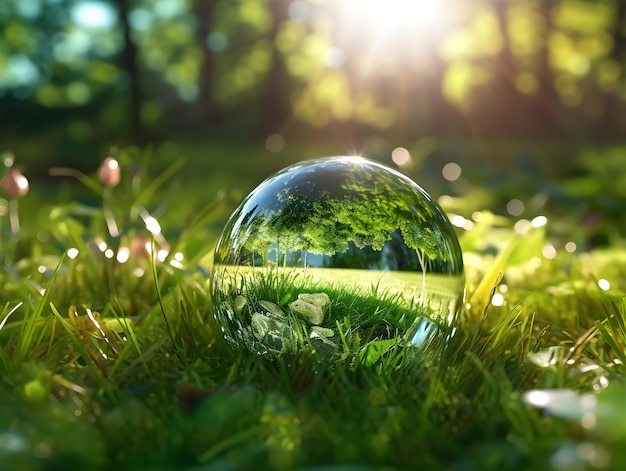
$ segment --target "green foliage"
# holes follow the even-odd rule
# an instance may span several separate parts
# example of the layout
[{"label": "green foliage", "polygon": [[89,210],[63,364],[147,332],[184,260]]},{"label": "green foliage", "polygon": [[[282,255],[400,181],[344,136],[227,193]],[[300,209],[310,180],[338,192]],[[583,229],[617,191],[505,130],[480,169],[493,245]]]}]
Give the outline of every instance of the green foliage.
[{"label": "green foliage", "polygon": [[221,263],[242,263],[249,258],[253,264],[254,253],[260,253],[264,260],[277,244],[286,251],[298,253],[302,251],[331,256],[348,252],[351,246],[361,249],[368,246],[377,253],[396,234],[412,252],[405,257],[416,257],[414,252],[425,255],[428,259],[441,259],[446,263],[449,252],[458,252],[456,245],[446,243],[453,237],[445,231],[448,224],[424,192],[403,176],[387,172],[370,163],[356,164],[351,168],[334,161],[320,162],[302,171],[297,166],[271,177],[243,202],[238,213],[229,223],[225,233],[236,240],[236,253],[231,254],[219,247]]},{"label": "green foliage", "polygon": [[[409,2],[380,6],[347,0],[330,4],[307,1],[295,3],[283,0],[192,1],[172,0],[164,4],[157,0],[78,2],[63,0],[52,2],[6,0],[0,10],[0,99],[5,112],[0,122],[7,130],[2,137],[14,140],[13,125],[20,123],[20,132],[34,132],[54,142],[55,159],[64,160],[68,152],[77,155],[93,141],[158,139],[165,130],[194,131],[197,135],[229,133],[238,137],[262,130],[267,134],[284,128],[287,119],[292,119],[289,128],[307,129],[347,123],[383,132],[402,129],[402,135],[477,131],[527,133],[538,121],[553,133],[574,128],[583,136],[619,135],[624,110],[618,100],[623,80],[624,12],[617,0],[592,2],[563,0],[542,2],[528,0],[467,2],[447,0],[432,8]],[[548,124],[538,106],[553,118]],[[517,109],[516,117],[507,116],[506,109]],[[473,126],[462,126],[466,113]]]}]

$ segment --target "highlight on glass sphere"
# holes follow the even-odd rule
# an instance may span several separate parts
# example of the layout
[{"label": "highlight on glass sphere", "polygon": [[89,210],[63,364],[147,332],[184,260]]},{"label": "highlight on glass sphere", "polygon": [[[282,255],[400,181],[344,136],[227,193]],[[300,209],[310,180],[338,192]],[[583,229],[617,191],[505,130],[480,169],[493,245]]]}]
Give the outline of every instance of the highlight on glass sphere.
[{"label": "highlight on glass sphere", "polygon": [[295,352],[307,346],[331,356],[357,337],[360,343],[387,339],[422,348],[446,347],[463,304],[464,276],[461,248],[453,228],[444,212],[419,185],[406,176],[377,162],[358,157],[338,156],[305,161],[288,167],[269,177],[248,195],[228,219],[216,248],[210,282],[213,301],[213,315],[229,343],[261,354]]}]

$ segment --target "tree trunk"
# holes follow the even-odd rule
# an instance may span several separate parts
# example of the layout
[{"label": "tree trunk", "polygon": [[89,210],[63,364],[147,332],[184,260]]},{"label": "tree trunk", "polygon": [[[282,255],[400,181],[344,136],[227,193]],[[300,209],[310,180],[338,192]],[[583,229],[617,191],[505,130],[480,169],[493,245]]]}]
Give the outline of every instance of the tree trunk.
[{"label": "tree trunk", "polygon": [[131,37],[131,30],[129,22],[130,7],[129,0],[117,0],[123,32],[124,42],[124,46],[121,55],[122,66],[127,74],[129,81],[129,98],[128,105],[129,127],[129,139],[132,144],[142,144],[145,138],[142,127],[140,115],[141,103],[141,96],[140,73],[137,61],[137,48]]},{"label": "tree trunk", "polygon": [[622,1],[617,1],[615,22],[612,33],[613,44],[613,48],[610,55],[611,59],[620,65],[620,70],[619,83],[614,91],[605,92],[605,111],[602,118],[598,123],[599,130],[598,134],[602,137],[607,138],[619,138],[623,136],[626,131],[625,106],[623,97],[626,92],[626,2]]},{"label": "tree trunk", "polygon": [[537,73],[538,89],[534,99],[534,104],[535,112],[544,119],[537,120],[538,125],[543,125],[545,131],[555,134],[560,135],[565,131],[562,120],[560,117],[563,107],[561,100],[555,87],[554,76],[549,60],[550,51],[548,45],[549,34],[555,28],[552,20],[551,13],[552,9],[556,6],[555,0],[541,0],[540,5],[540,10],[544,16],[545,23],[545,27],[543,35],[543,47],[539,56]]},{"label": "tree trunk", "polygon": [[281,132],[287,123],[291,115],[290,92],[290,78],[281,53],[276,44],[276,40],[280,26],[288,19],[288,3],[282,0],[268,0],[268,4],[272,17],[272,26],[268,34],[268,38],[272,42],[273,48],[271,64],[262,89],[263,94],[260,119],[258,127],[258,131],[261,137],[267,136],[269,134]]},{"label": "tree trunk", "polygon": [[194,12],[198,21],[198,41],[202,48],[203,54],[203,61],[199,81],[199,96],[196,103],[197,109],[195,114],[197,119],[204,124],[208,123],[213,127],[219,122],[219,111],[214,96],[215,67],[214,58],[214,52],[210,50],[206,44],[207,37],[210,35],[215,16],[215,8],[217,4],[217,0],[195,0],[194,5]]},{"label": "tree trunk", "polygon": [[[530,120],[528,116],[521,96],[515,85],[517,69],[512,52],[508,28],[508,16],[509,0],[492,0],[492,7],[498,21],[500,34],[502,38],[502,48],[491,60],[491,67],[495,75],[489,86],[491,92],[488,107],[493,114],[487,120],[486,124],[491,131],[508,134],[512,133],[527,132],[524,128]],[[514,108],[515,112],[511,112]]]}]

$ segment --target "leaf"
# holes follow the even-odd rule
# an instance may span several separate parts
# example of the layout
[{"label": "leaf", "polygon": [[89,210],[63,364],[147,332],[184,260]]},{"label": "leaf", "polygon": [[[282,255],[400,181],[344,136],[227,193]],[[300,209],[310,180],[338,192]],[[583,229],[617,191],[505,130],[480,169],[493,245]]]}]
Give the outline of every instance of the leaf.
[{"label": "leaf", "polygon": [[505,249],[501,251],[495,259],[493,263],[469,298],[470,312],[471,317],[477,317],[482,315],[489,304],[492,296],[493,291],[503,277],[504,268],[509,257],[519,241],[519,237],[514,237],[509,243]]},{"label": "leaf", "polygon": [[370,366],[374,364],[397,343],[397,339],[385,339],[381,340],[376,340],[369,343],[359,351],[358,358],[359,362],[365,366]]}]

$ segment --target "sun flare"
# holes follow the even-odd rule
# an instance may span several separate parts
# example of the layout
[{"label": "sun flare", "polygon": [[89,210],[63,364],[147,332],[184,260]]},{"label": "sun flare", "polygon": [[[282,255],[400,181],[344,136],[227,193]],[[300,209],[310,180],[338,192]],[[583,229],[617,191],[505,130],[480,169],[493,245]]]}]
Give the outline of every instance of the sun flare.
[{"label": "sun flare", "polygon": [[371,33],[377,35],[383,34],[390,39],[397,36],[416,35],[427,39],[437,35],[446,28],[451,11],[450,7],[445,0],[342,0],[341,5],[342,13],[347,21],[365,28]]}]

